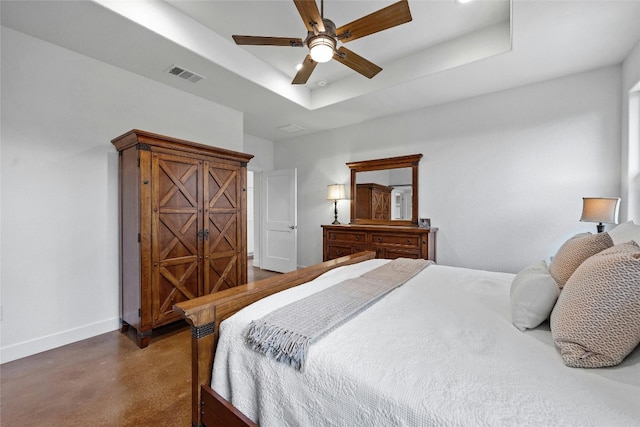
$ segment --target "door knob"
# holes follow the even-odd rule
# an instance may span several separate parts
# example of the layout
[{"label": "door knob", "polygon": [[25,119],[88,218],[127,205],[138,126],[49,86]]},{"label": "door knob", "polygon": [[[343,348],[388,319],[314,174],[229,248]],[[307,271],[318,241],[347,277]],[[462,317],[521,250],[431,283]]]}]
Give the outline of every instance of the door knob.
[{"label": "door knob", "polygon": [[297,227],[294,225],[290,225],[289,228],[293,230],[294,229]]}]

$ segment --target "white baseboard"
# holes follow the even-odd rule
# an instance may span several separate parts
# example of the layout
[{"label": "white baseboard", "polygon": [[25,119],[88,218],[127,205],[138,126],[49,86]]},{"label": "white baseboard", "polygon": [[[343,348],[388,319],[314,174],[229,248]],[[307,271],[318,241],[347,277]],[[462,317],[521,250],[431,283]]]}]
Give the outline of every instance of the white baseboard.
[{"label": "white baseboard", "polygon": [[63,331],[23,342],[0,348],[0,363],[5,363],[59,347],[119,329],[121,320],[117,317]]}]

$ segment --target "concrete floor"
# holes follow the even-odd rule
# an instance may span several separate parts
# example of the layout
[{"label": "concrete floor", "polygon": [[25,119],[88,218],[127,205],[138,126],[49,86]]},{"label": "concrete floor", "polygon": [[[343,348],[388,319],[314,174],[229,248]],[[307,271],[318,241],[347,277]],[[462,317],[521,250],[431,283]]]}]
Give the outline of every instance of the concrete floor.
[{"label": "concrete floor", "polygon": [[[143,350],[137,347],[133,327],[126,334],[115,331],[1,365],[0,370],[0,423],[3,427],[64,426],[191,426],[191,396],[190,327],[183,321],[154,330],[149,346]],[[256,280],[276,274],[249,267],[249,280]]]},{"label": "concrete floor", "polygon": [[126,334],[115,331],[45,352],[4,364],[0,367],[1,379],[0,425],[8,426],[190,426],[190,329],[183,321],[166,327],[153,335],[150,345],[144,349],[137,348],[133,328]]}]

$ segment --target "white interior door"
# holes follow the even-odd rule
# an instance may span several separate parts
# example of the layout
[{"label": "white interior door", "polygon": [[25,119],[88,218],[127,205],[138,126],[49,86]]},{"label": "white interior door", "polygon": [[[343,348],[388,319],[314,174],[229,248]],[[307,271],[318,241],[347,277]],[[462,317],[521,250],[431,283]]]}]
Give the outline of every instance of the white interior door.
[{"label": "white interior door", "polygon": [[288,272],[297,269],[297,169],[263,172],[261,187],[261,268],[268,270],[280,272]]}]

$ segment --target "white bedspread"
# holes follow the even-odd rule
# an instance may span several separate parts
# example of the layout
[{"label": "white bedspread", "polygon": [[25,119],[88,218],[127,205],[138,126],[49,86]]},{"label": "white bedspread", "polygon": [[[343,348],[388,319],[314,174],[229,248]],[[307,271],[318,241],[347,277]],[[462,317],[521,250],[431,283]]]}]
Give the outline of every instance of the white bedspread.
[{"label": "white bedspread", "polygon": [[553,344],[548,325],[522,333],[511,324],[508,288],[514,275],[433,265],[361,314],[311,346],[304,371],[300,372],[247,348],[244,337],[249,323],[274,309],[351,277],[355,277],[388,261],[377,259],[331,271],[312,282],[259,301],[223,322],[214,367],[212,387],[237,408],[263,427],[279,426],[640,426],[640,350],[636,349],[620,366],[591,370],[565,367]]}]

